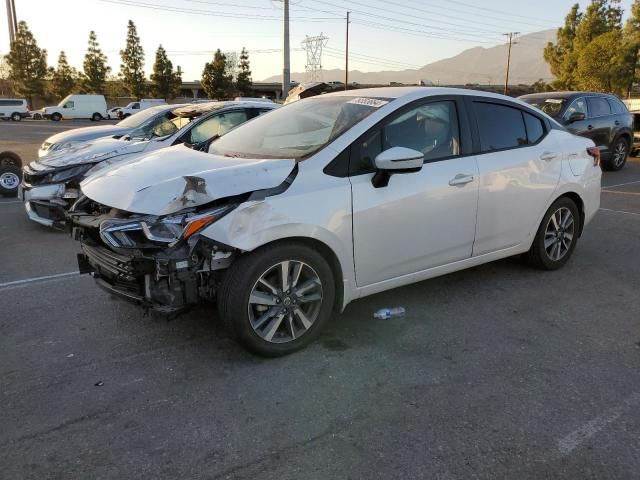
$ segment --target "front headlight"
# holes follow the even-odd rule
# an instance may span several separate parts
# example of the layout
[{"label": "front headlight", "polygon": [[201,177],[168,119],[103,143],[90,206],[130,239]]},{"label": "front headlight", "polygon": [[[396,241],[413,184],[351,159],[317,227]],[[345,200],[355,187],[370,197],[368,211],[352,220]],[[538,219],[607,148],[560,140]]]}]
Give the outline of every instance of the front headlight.
[{"label": "front headlight", "polygon": [[[186,240],[206,227],[221,218],[236,207],[231,204],[212,209],[202,213],[188,213],[169,216],[158,219],[157,217],[148,218],[138,221],[125,220],[111,221],[106,221],[101,224],[100,233],[103,240],[114,247],[123,248],[143,248],[146,240],[171,246],[182,240]],[[154,246],[150,244],[146,246]]]},{"label": "front headlight", "polygon": [[69,168],[55,172],[49,175],[49,181],[53,183],[58,182],[65,182],[72,179],[77,176],[81,176],[89,170],[94,164],[83,164],[70,168]]}]

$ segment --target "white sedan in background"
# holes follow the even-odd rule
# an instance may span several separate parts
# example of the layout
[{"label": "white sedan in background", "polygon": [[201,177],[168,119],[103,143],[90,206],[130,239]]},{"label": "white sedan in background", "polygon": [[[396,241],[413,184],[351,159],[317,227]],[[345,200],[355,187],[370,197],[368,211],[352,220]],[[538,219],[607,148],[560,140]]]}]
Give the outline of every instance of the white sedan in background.
[{"label": "white sedan in background", "polygon": [[173,146],[89,177],[81,186],[83,197],[73,208],[74,237],[81,242],[80,272],[91,273],[99,285],[112,293],[151,309],[171,314],[206,300],[216,300],[222,320],[245,347],[264,356],[288,354],[313,340],[332,315],[357,298],[514,255],[525,254],[535,266],[553,271],[568,262],[583,230],[599,208],[601,174],[598,151],[590,140],[574,135],[545,114],[520,101],[494,94],[454,89],[409,87],[348,91],[313,97],[291,104],[237,128],[211,145],[208,153]]}]

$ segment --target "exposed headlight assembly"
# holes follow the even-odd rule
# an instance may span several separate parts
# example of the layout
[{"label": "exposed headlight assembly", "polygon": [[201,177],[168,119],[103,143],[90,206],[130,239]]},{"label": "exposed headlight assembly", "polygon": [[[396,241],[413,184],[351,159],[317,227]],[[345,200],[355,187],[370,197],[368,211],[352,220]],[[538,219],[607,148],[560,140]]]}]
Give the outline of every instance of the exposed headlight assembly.
[{"label": "exposed headlight assembly", "polygon": [[[155,217],[143,219],[139,221],[106,221],[101,224],[100,233],[102,240],[116,248],[142,248],[140,240],[148,240],[152,242],[172,246],[182,240],[188,239],[235,208],[235,205],[231,204],[200,213],[190,213],[168,216],[159,219]],[[139,237],[141,233],[144,238]]]},{"label": "exposed headlight assembly", "polygon": [[74,167],[61,170],[49,174],[49,181],[53,183],[58,182],[65,182],[72,179],[77,176],[81,176],[89,170],[94,164],[83,164]]}]

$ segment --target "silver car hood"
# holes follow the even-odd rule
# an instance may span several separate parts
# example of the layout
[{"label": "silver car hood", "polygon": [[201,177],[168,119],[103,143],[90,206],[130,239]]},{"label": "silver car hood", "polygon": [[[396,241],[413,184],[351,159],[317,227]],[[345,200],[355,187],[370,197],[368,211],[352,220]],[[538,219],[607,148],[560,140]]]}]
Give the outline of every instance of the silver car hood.
[{"label": "silver car hood", "polygon": [[71,142],[84,142],[98,138],[124,135],[133,129],[125,127],[120,127],[116,125],[102,125],[100,126],[84,127],[70,130],[53,135],[46,140],[47,143],[56,144]]},{"label": "silver car hood", "polygon": [[33,162],[30,167],[35,170],[39,170],[77,165],[88,163],[95,163],[119,156],[143,151],[150,141],[146,140],[144,141],[128,140],[119,140],[108,137],[97,139],[92,142],[80,143],[73,145],[68,148],[52,153]]},{"label": "silver car hood", "polygon": [[104,205],[133,213],[162,216],[175,213],[190,207],[200,206],[222,198],[275,187],[283,183],[296,165],[294,159],[246,159],[225,157],[196,151],[180,145],[136,157],[122,164],[117,164],[85,179],[81,185],[83,194],[95,201]]}]

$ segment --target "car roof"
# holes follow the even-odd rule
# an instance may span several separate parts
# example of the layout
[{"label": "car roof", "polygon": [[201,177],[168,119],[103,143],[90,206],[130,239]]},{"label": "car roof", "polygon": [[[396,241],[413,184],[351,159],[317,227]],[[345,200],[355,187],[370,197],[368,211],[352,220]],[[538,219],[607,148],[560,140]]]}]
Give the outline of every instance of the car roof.
[{"label": "car roof", "polygon": [[575,98],[583,96],[595,96],[612,97],[612,95],[610,94],[600,92],[580,91],[553,91],[551,92],[545,92],[529,94],[521,96],[518,98],[525,99],[548,98],[553,99],[553,98],[560,99],[568,99]]},{"label": "car roof", "polygon": [[454,95],[475,96],[480,96],[513,101],[520,103],[517,99],[499,94],[491,92],[469,89],[442,87],[408,86],[400,87],[386,87],[358,89],[327,93],[320,97],[333,96],[349,96],[369,98],[383,98],[402,99],[400,98],[413,99],[426,98],[432,96]]},{"label": "car roof", "polygon": [[278,107],[279,105],[274,103],[255,101],[211,101],[211,102],[191,104],[187,104],[177,108],[172,112],[177,116],[191,118],[197,117],[211,112],[224,110],[239,106],[246,107],[251,107],[265,109],[273,109]]}]

